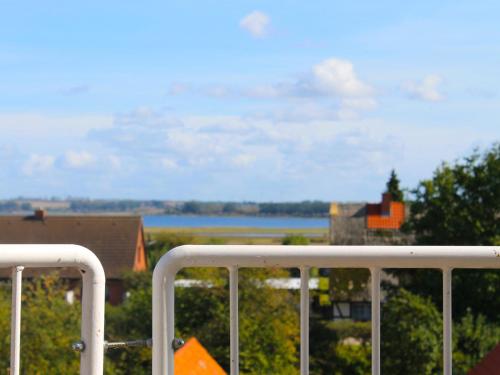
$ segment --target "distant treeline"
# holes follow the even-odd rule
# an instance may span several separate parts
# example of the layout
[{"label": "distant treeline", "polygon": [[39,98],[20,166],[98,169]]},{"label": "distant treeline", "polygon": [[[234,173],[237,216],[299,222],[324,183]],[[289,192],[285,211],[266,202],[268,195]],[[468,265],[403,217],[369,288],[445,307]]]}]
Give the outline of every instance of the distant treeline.
[{"label": "distant treeline", "polygon": [[161,201],[156,201],[120,200],[71,200],[69,206],[69,210],[73,212],[124,212],[135,212],[144,209],[165,209],[165,203]]},{"label": "distant treeline", "polygon": [[32,207],[30,203],[28,202],[19,202],[11,200],[7,200],[9,201],[0,201],[0,212],[3,213],[9,213],[21,211],[31,211]]},{"label": "distant treeline", "polygon": [[177,213],[188,214],[217,215],[254,215],[277,216],[327,216],[329,211],[329,203],[325,202],[317,201],[287,202],[279,203],[265,203],[245,202],[241,203],[229,202],[211,202],[189,201],[184,203],[180,206],[175,208]]},{"label": "distant treeline", "polygon": [[178,214],[201,215],[246,215],[324,217],[328,215],[329,203],[318,201],[286,202],[277,203],[273,202],[260,203],[254,202],[213,202],[191,201],[129,200],[98,200],[84,199],[52,200],[43,201],[37,200],[18,199],[12,200],[0,201],[0,213],[16,213],[29,211],[40,206],[50,212],[59,213],[127,213],[150,214]]}]

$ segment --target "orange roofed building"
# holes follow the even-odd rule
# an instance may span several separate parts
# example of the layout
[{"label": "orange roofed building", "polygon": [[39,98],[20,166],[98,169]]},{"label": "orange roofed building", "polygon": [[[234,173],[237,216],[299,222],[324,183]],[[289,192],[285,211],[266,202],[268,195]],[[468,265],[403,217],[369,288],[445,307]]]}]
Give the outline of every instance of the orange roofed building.
[{"label": "orange roofed building", "polygon": [[413,235],[405,234],[400,231],[402,225],[404,224],[408,209],[403,202],[393,201],[392,197],[390,193],[383,193],[381,203],[332,203],[330,207],[330,243],[334,245],[408,245],[413,243],[414,239]]},{"label": "orange roofed building", "polygon": [[390,193],[384,193],[382,196],[382,202],[378,204],[366,204],[366,224],[368,229],[378,229],[399,230],[405,219],[405,206],[403,202],[399,202],[393,201]]},{"label": "orange roofed building", "polygon": [[175,352],[174,361],[175,375],[226,375],[226,373],[215,360],[200,343],[197,339],[193,337],[186,342],[184,346]]}]

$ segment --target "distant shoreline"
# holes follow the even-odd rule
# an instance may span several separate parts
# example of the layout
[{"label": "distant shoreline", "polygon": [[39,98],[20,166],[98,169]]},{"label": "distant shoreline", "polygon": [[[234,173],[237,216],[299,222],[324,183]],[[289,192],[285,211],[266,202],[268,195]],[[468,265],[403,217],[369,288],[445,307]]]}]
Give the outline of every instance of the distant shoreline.
[{"label": "distant shoreline", "polygon": [[[288,218],[292,217],[297,218],[328,218],[329,214],[317,215],[299,215],[291,214],[287,215],[281,214],[235,214],[214,214],[210,213],[206,214],[200,213],[201,214],[183,213],[166,213],[142,211],[65,211],[51,210],[47,210],[48,215],[61,216],[81,215],[96,216],[168,216],[191,217],[239,217],[282,218]],[[29,216],[33,214],[33,211],[16,211],[12,212],[0,212],[0,216]]]},{"label": "distant shoreline", "polygon": [[64,200],[52,199],[54,200],[19,198],[8,200],[0,200],[0,213],[27,215],[39,208],[46,210],[48,214],[57,215],[80,214],[93,215],[168,215],[211,216],[218,217],[222,216],[241,217],[302,217],[323,218],[328,217],[330,202],[306,200],[299,202],[243,202],[221,201],[198,201],[194,200],[188,201],[150,200],[94,200],[77,198]]}]

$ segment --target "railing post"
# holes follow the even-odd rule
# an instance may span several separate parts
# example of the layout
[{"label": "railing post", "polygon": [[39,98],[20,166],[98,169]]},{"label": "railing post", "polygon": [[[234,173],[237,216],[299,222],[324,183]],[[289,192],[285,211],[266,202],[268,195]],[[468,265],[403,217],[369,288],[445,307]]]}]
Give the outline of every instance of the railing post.
[{"label": "railing post", "polygon": [[372,298],[371,307],[371,315],[372,355],[372,375],[380,375],[380,304],[380,276],[381,272],[380,268],[371,268],[371,300]]},{"label": "railing post", "polygon": [[445,268],[443,271],[443,364],[443,375],[452,375],[452,268]]},{"label": "railing post", "polygon": [[153,317],[152,331],[153,343],[153,362],[152,375],[174,375],[174,349],[172,345],[175,337],[175,308],[174,304],[175,300],[175,271],[170,271],[159,266],[159,261],[153,274],[153,293],[152,297]]},{"label": "railing post", "polygon": [[310,307],[309,292],[309,275],[310,267],[301,267],[300,270],[301,281],[300,288],[300,343],[301,341],[300,350],[300,375],[309,375],[309,311]]},{"label": "railing post", "polygon": [[22,281],[22,272],[24,268],[23,266],[17,266],[12,268],[12,295],[11,318],[11,344],[10,367],[10,375],[19,375],[20,369],[20,342],[21,320],[21,303]]},{"label": "railing post", "polygon": [[230,375],[239,375],[239,322],[238,299],[238,279],[239,273],[237,267],[229,267],[230,295]]}]

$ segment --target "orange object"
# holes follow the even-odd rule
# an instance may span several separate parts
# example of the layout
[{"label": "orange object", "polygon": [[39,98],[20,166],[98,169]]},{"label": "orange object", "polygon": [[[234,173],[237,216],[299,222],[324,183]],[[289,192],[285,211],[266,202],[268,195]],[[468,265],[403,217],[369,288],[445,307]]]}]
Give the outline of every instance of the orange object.
[{"label": "orange object", "polygon": [[393,202],[390,193],[385,193],[382,198],[382,202],[379,204],[367,204],[367,229],[392,229],[399,230],[405,219],[405,206],[403,202]]},{"label": "orange object", "polygon": [[186,342],[184,346],[175,352],[174,357],[174,361],[175,375],[226,375],[226,373],[208,352],[199,342],[196,338],[193,337]]}]

